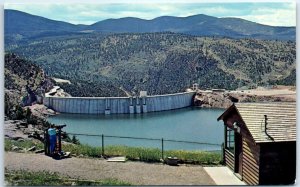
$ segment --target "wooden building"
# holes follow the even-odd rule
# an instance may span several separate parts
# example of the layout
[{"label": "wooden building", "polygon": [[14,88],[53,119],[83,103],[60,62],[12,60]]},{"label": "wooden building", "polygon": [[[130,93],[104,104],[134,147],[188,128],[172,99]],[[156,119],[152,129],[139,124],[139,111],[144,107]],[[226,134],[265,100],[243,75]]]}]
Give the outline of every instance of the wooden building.
[{"label": "wooden building", "polygon": [[223,154],[224,163],[241,179],[250,185],[284,184],[292,184],[295,182],[296,172],[296,102],[276,102],[274,103],[236,103],[229,107],[217,120],[224,120],[224,132],[225,138]]}]

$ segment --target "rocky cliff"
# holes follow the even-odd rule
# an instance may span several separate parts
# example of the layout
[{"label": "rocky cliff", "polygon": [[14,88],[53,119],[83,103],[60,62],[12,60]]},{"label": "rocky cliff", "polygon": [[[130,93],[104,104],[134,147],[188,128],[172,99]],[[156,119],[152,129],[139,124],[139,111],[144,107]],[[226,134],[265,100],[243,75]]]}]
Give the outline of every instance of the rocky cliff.
[{"label": "rocky cliff", "polygon": [[42,69],[36,65],[28,61],[21,58],[14,54],[5,54],[5,101],[10,103],[14,105],[20,104],[24,106],[30,105],[32,103],[37,101],[37,96],[42,94],[42,93],[50,90],[53,86],[53,81],[47,77]]}]

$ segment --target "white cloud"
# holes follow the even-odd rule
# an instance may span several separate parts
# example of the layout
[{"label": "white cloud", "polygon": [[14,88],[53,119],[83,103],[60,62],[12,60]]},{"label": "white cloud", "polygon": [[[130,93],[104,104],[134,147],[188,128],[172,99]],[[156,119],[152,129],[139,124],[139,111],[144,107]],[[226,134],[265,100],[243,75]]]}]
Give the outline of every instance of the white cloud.
[{"label": "white cloud", "polygon": [[241,18],[259,23],[267,25],[276,26],[296,26],[296,9],[297,8],[293,7],[290,9],[272,9],[262,8],[255,11],[253,11],[253,13],[249,15],[243,16],[238,16]]},{"label": "white cloud", "polygon": [[149,1],[145,4],[131,4],[127,3],[119,4],[102,3],[90,4],[85,3],[61,4],[50,4],[45,3],[41,4],[5,4],[5,8],[14,9],[27,12],[31,14],[38,15],[52,19],[66,21],[77,24],[82,24],[93,23],[105,19],[111,18],[132,17],[136,17],[144,19],[152,19],[156,17],[168,15],[173,16],[178,16],[183,17],[198,14],[205,14],[217,17],[237,17],[263,24],[277,26],[296,26],[296,7],[295,3],[281,3],[278,5],[271,3],[272,6],[268,7],[268,3],[262,4],[258,3],[250,4],[239,3],[235,4],[225,3],[216,3],[212,4],[202,3],[195,4],[183,3],[181,0],[181,3],[155,3]]}]

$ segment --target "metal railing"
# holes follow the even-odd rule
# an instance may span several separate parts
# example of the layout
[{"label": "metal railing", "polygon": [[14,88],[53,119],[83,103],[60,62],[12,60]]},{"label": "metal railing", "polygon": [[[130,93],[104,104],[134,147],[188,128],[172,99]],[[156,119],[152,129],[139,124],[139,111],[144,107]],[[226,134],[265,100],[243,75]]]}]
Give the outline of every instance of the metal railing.
[{"label": "metal railing", "polygon": [[[138,140],[151,141],[155,141],[160,142],[161,157],[163,160],[164,156],[165,148],[167,142],[176,143],[180,143],[207,146],[211,146],[216,147],[218,148],[211,150],[203,149],[193,149],[194,151],[198,150],[203,151],[220,151],[221,154],[222,148],[222,144],[208,143],[192,141],[176,140],[160,138],[161,139],[155,138],[144,138],[140,137],[120,136],[109,135],[99,134],[91,134],[75,133],[71,133],[67,132],[68,135],[75,136],[80,136],[97,137],[101,138],[101,141],[102,155],[105,155],[105,138],[125,139]],[[179,148],[171,150],[184,150],[184,148],[182,149],[177,149]],[[145,147],[143,146],[138,146],[141,147]]]}]

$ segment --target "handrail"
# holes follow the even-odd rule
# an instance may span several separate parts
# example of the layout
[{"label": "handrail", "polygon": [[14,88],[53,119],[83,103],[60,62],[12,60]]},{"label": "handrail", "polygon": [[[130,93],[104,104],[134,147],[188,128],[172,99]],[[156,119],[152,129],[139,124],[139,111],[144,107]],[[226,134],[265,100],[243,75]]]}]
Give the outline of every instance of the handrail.
[{"label": "handrail", "polygon": [[[90,134],[74,133],[68,133],[68,132],[66,133],[70,135],[85,136],[91,136],[102,137],[115,138],[132,139],[146,140],[155,141],[159,141],[163,139],[162,137],[161,139],[155,138],[147,138],[137,137],[121,136],[108,135],[98,134]],[[217,146],[221,146],[221,144],[208,143],[202,142],[189,141],[181,140],[164,139],[164,141],[172,142],[185,143],[195,144],[208,145]]]}]

